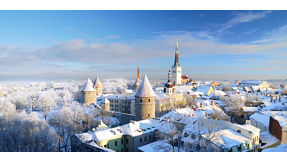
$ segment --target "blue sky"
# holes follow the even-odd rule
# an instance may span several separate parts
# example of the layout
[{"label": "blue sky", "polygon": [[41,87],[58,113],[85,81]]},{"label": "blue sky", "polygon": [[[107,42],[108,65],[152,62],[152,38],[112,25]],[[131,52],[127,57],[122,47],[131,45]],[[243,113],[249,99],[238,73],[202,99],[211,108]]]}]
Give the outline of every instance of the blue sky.
[{"label": "blue sky", "polygon": [[79,11],[0,11],[0,80],[81,80],[98,75],[103,78],[123,78],[132,79],[136,78],[136,67],[140,67],[142,72],[147,74],[153,80],[166,79],[168,70],[173,63],[175,42],[179,40],[180,58],[180,63],[183,69],[183,74],[188,74],[195,79],[287,79],[287,18],[287,11],[185,11]]}]

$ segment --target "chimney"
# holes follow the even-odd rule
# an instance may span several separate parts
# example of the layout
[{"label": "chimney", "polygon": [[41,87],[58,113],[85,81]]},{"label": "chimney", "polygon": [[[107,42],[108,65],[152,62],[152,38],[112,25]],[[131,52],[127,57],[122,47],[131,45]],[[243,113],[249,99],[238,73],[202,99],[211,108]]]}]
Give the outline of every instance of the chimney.
[{"label": "chimney", "polygon": [[203,110],[204,106],[203,103],[200,103],[200,108],[202,108]]},{"label": "chimney", "polygon": [[251,120],[246,120],[246,124],[249,125],[251,125]]}]

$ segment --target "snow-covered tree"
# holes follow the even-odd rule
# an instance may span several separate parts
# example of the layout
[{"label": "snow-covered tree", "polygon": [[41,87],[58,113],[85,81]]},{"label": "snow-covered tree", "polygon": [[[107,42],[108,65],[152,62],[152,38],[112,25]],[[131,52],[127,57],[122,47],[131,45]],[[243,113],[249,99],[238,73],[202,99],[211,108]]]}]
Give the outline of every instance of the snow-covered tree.
[{"label": "snow-covered tree", "polygon": [[13,104],[8,100],[0,100],[0,116],[2,115],[4,118],[9,119],[13,117],[14,116],[16,112],[16,108],[14,104]]},{"label": "snow-covered tree", "polygon": [[16,94],[11,97],[11,102],[16,106],[16,110],[19,111],[24,110],[28,110],[30,106],[28,99],[29,97],[27,93],[21,92],[17,92]]},{"label": "snow-covered tree", "polygon": [[56,136],[55,132],[49,127],[47,123],[34,115],[28,115],[22,112],[23,113],[16,113],[10,120],[4,117],[0,117],[0,151],[13,152],[43,152],[56,151],[56,147],[57,143]]},{"label": "snow-covered tree", "polygon": [[45,118],[46,121],[46,117],[49,112],[57,105],[57,101],[58,97],[56,93],[54,91],[50,90],[51,91],[40,92],[38,95],[36,103],[36,106],[40,108],[43,113],[43,114]]}]

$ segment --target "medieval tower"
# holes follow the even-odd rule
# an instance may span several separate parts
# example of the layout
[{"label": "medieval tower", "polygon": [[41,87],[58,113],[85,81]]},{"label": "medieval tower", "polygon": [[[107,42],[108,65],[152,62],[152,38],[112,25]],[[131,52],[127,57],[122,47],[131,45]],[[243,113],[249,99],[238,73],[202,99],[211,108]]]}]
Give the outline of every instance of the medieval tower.
[{"label": "medieval tower", "polygon": [[140,86],[135,95],[135,120],[137,121],[146,119],[150,119],[155,117],[155,94],[146,75],[145,75],[140,85]]},{"label": "medieval tower", "polygon": [[89,79],[91,78],[89,78],[84,85],[81,91],[82,91],[82,98],[83,102],[85,105],[89,105],[95,103],[93,104],[97,104],[97,91],[93,88],[93,84],[91,80]]},{"label": "medieval tower", "polygon": [[181,65],[180,67],[179,62],[178,53],[179,55],[178,48],[178,42],[176,42],[176,46],[175,55],[174,65],[172,67],[172,83],[176,85],[177,85],[181,84],[182,70]]},{"label": "medieval tower", "polygon": [[103,87],[101,82],[98,76],[97,76],[93,84],[93,88],[94,88],[98,96],[101,95],[102,95],[102,89]]},{"label": "medieval tower", "polygon": [[134,84],[134,90],[137,91],[140,86],[140,82],[141,84],[140,80],[139,67],[137,70],[137,78]]}]

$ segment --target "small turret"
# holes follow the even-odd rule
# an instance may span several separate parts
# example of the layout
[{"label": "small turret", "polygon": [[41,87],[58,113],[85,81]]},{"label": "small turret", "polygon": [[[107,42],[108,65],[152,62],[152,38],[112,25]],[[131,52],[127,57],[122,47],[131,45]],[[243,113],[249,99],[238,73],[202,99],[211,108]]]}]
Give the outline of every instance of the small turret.
[{"label": "small turret", "polygon": [[101,82],[98,76],[97,76],[93,84],[93,86],[97,93],[97,95],[102,95],[102,89],[103,87]]},{"label": "small turret", "polygon": [[137,78],[134,84],[134,90],[137,91],[139,87],[141,82],[139,76],[140,78],[139,69],[138,67],[137,72]]},{"label": "small turret", "polygon": [[174,85],[172,82],[171,74],[171,70],[169,70],[168,77],[168,82],[165,84],[164,89],[164,93],[168,94],[169,95],[174,93],[174,88],[175,90]]}]

